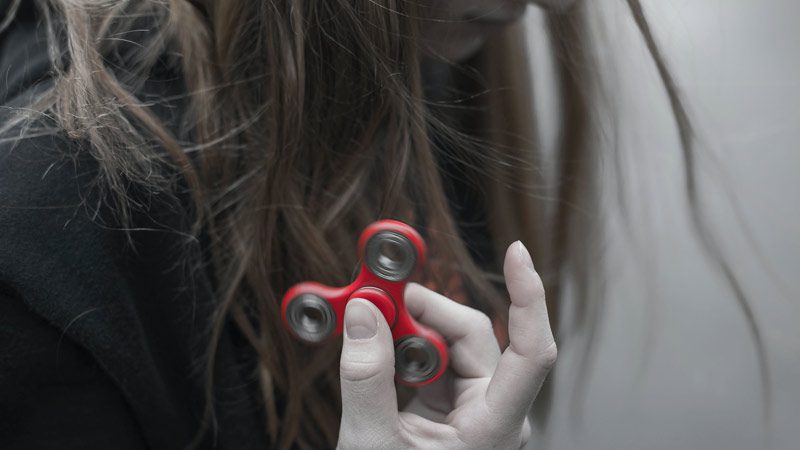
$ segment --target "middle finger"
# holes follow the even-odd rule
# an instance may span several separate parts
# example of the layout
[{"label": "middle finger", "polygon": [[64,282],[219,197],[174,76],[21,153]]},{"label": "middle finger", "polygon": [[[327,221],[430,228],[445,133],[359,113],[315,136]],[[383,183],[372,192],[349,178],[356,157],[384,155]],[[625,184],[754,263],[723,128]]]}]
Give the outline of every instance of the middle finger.
[{"label": "middle finger", "polygon": [[409,283],[405,292],[405,302],[410,314],[421,323],[432,328],[442,334],[449,346],[451,366],[456,375],[463,378],[478,378],[491,377],[499,360],[501,352],[494,334],[491,320],[482,312],[451,300],[444,296],[415,283]]}]

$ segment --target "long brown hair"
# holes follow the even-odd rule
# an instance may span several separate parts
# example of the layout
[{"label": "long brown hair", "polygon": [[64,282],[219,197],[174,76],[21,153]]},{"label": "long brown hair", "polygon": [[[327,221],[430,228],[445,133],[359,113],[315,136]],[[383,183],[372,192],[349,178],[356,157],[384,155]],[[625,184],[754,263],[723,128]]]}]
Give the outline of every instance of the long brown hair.
[{"label": "long brown hair", "polygon": [[[453,68],[455,93],[449,102],[432,102],[424,96],[419,31],[426,18],[415,1],[395,0],[268,1],[226,0],[128,0],[112,2],[37,0],[47,20],[55,82],[16,121],[32,118],[29,111],[45,112],[57,121],[57,132],[87,140],[100,166],[97,186],[110,194],[123,224],[136,204],[128,194],[132,183],[166,195],[176,195],[175,172],[190,190],[193,233],[208,232],[218,305],[211,333],[215,343],[226,322],[232,320],[256,352],[267,420],[264,431],[275,447],[334,447],[340,415],[337,341],[313,352],[289,337],[280,323],[279,299],[286,287],[309,278],[334,285],[348,283],[357,262],[354,243],[364,226],[379,218],[398,218],[425,230],[433,259],[427,277],[448,296],[448,280],[460,276],[471,303],[504,323],[508,303],[492,282],[500,276],[500,258],[479,268],[462,238],[446,198],[431,135],[440,136],[464,167],[462,175],[480,191],[496,256],[513,240],[520,239],[531,249],[547,287],[550,313],[556,326],[561,283],[573,279],[583,299],[588,299],[592,263],[597,261],[598,222],[587,211],[597,211],[596,159],[590,139],[594,122],[589,110],[595,94],[591,47],[586,40],[586,12],[581,1],[564,11],[545,12],[558,78],[562,130],[553,184],[543,177],[523,28],[518,24],[492,38],[474,58]],[[165,53],[185,84],[185,115],[180,136],[154,112],[153,105],[136,97],[137,90]],[[673,81],[661,70],[689,163],[692,159],[691,129]],[[664,67],[637,0],[627,1],[660,69]],[[583,302],[578,315],[588,328],[596,319],[596,303]],[[211,424],[214,347],[209,352],[207,423]],[[752,331],[763,354],[757,328]]]}]

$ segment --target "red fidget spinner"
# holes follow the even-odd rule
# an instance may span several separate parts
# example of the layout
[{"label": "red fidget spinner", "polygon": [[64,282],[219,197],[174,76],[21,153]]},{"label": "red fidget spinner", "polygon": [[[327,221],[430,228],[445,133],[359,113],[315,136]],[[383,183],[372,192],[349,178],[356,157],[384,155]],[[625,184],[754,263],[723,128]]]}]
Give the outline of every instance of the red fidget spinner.
[{"label": "red fidget spinner", "polygon": [[421,385],[434,382],[447,368],[448,358],[445,341],[437,332],[416,322],[407,311],[404,302],[404,290],[406,285],[425,263],[426,247],[422,238],[410,225],[394,220],[382,220],[369,225],[362,233],[359,240],[359,256],[362,262],[360,273],[352,283],[343,287],[330,287],[311,281],[298,283],[288,290],[282,299],[282,313],[284,324],[298,339],[311,343],[318,343],[342,333],[345,307],[351,298],[361,298],[372,302],[381,312],[391,328],[395,347],[396,375],[401,382],[412,385]]}]

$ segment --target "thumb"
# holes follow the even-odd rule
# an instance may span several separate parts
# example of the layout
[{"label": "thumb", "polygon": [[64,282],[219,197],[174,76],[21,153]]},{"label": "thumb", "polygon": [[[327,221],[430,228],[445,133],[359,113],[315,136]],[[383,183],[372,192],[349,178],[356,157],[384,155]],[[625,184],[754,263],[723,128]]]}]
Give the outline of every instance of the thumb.
[{"label": "thumb", "polygon": [[344,322],[345,326],[340,368],[342,403],[342,418],[340,438],[354,437],[363,443],[374,439],[376,444],[380,444],[382,439],[393,435],[398,423],[398,411],[394,380],[394,350],[391,333],[385,319],[378,309],[371,302],[361,299],[351,299],[346,306]]}]

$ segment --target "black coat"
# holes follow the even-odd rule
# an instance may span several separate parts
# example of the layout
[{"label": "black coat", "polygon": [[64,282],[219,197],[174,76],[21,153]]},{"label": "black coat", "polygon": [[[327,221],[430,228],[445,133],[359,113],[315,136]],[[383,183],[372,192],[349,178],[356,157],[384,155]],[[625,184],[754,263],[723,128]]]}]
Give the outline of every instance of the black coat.
[{"label": "black coat", "polygon": [[[187,222],[184,207],[152,198],[148,213],[133,216],[132,247],[91,184],[97,172],[97,163],[81,151],[83,143],[52,136],[0,141],[0,448],[7,449],[181,449],[197,434],[204,411],[205,365],[213,290],[205,266],[187,264],[181,255],[202,252],[202,243],[186,240]],[[265,448],[263,415],[251,358],[231,328],[222,337],[216,376],[217,420],[217,433],[207,433],[200,448],[244,449]],[[15,22],[0,36],[0,102],[5,108],[24,105],[32,93],[49,85],[46,47],[32,3],[26,0]],[[155,76],[144,88],[148,95],[165,95],[181,86],[165,76]],[[166,108],[158,112],[168,123],[174,111]],[[0,117],[8,121],[7,110]]]},{"label": "black coat", "polygon": [[[186,261],[206,261],[204,241],[187,240],[188,223],[185,205],[148,197],[149,210],[134,215],[131,232],[123,231],[92,186],[98,164],[85,153],[84,143],[52,135],[0,140],[0,449],[181,449],[191,442],[200,427],[204,409],[205,368],[213,289],[208,267]],[[254,357],[231,326],[222,335],[215,374],[216,432],[205,433],[199,448],[244,449],[266,448],[264,419],[254,368]],[[51,85],[44,37],[31,1],[24,0],[17,18],[0,37],[0,104],[5,106],[0,118],[7,121],[7,108],[25,105],[32,94]],[[458,219],[470,227],[461,228],[480,260],[491,260],[478,197],[460,179],[451,178],[445,184]],[[181,92],[181,84],[172,73],[156,71],[139,96],[165,97]],[[167,124],[179,123],[180,104],[155,109]],[[454,161],[442,160],[442,166],[452,168]]]}]

